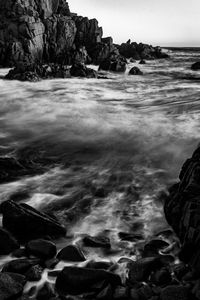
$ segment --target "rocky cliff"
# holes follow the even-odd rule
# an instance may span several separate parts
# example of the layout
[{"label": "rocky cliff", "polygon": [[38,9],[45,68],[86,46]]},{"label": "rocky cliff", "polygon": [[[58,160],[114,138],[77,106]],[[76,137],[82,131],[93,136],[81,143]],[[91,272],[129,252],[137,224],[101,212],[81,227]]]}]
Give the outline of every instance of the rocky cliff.
[{"label": "rocky cliff", "polygon": [[165,204],[165,212],[166,218],[168,222],[172,227],[179,238],[182,246],[182,249],[180,253],[180,259],[187,263],[189,263],[200,276],[200,148],[199,146],[190,159],[186,160],[183,166],[179,176],[180,180],[178,183],[171,187],[169,196]]},{"label": "rocky cliff", "polygon": [[34,63],[48,63],[50,62],[64,64],[70,64],[76,60],[83,62],[87,62],[99,64],[113,53],[117,55],[121,54],[126,57],[134,57],[135,59],[146,58],[156,58],[155,52],[153,47],[150,48],[146,45],[140,44],[136,47],[137,43],[134,49],[133,44],[123,44],[118,47],[114,45],[111,37],[106,38],[102,38],[103,32],[96,19],[90,19],[70,13],[69,4],[64,0],[0,0],[0,65],[8,67],[12,66],[19,62]]}]

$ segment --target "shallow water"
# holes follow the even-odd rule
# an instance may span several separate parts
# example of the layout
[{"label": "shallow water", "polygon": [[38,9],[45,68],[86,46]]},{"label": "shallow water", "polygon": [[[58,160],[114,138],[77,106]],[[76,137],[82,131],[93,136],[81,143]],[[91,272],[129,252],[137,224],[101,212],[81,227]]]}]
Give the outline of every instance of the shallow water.
[{"label": "shallow water", "polygon": [[[199,58],[198,52],[187,51],[171,52],[171,60],[152,61],[138,67],[144,72],[144,76],[128,76],[128,72],[119,75],[107,74],[109,80],[85,79],[68,79],[46,80],[36,83],[29,83],[0,80],[0,155],[15,157],[28,171],[0,184],[1,201],[12,199],[22,200],[36,208],[55,215],[67,227],[68,235],[72,237],[72,241],[78,243],[83,234],[103,234],[109,236],[117,256],[132,255],[135,243],[121,241],[118,236],[119,232],[133,232],[141,235],[138,243],[148,239],[157,232],[167,227],[162,210],[162,203],[168,188],[177,178],[182,164],[198,144],[200,136],[200,83],[200,72],[190,72],[190,65]],[[0,70],[0,76],[6,74],[8,70]],[[137,63],[129,64],[128,69]],[[91,257],[97,254],[87,253]]]}]

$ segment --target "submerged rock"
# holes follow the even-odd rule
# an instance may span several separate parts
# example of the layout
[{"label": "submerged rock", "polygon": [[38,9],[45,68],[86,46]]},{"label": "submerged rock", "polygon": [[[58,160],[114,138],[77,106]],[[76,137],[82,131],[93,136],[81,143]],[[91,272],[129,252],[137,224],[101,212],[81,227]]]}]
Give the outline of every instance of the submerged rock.
[{"label": "submerged rock", "polygon": [[26,281],[25,277],[19,274],[7,273],[0,273],[0,298],[1,300],[18,299],[22,293],[25,285]]},{"label": "submerged rock", "polygon": [[132,67],[129,72],[129,75],[143,75],[143,72],[137,67]]},{"label": "submerged rock", "polygon": [[95,236],[97,237],[91,236],[85,236],[83,239],[83,244],[84,242],[85,246],[90,247],[94,247],[107,248],[111,248],[110,239],[106,237],[102,236]]},{"label": "submerged rock", "polygon": [[81,262],[86,260],[86,259],[82,251],[77,246],[73,245],[69,245],[65,247],[58,253],[57,258],[60,260],[66,261]]},{"label": "submerged rock", "polygon": [[63,272],[59,273],[56,281],[56,289],[59,295],[66,295],[70,294],[73,295],[77,295],[89,292],[94,291],[98,288],[94,286],[98,284],[98,283],[111,284],[112,286],[116,286],[121,284],[121,280],[119,276],[113,273],[103,270],[98,270],[85,268],[71,267],[66,267],[61,271]]},{"label": "submerged rock", "polygon": [[194,70],[200,70],[200,61],[198,62],[197,62],[193,64],[192,63],[191,69]]},{"label": "submerged rock", "polygon": [[33,240],[27,243],[26,248],[26,250],[29,255],[33,255],[42,259],[47,260],[52,258],[55,257],[57,251],[56,246],[54,243],[46,240],[40,239],[36,239],[38,240]]},{"label": "submerged rock", "polygon": [[0,228],[0,255],[5,255],[9,254],[20,247],[20,246],[15,238],[6,230],[2,228]]},{"label": "submerged rock", "polygon": [[66,230],[60,223],[46,214],[40,212],[36,210],[30,206],[26,204],[17,204],[11,200],[3,202],[0,206],[0,210],[3,215],[3,227],[10,231],[16,238],[22,241],[27,241],[36,238],[40,238],[44,237],[48,235],[54,237],[65,236]]}]

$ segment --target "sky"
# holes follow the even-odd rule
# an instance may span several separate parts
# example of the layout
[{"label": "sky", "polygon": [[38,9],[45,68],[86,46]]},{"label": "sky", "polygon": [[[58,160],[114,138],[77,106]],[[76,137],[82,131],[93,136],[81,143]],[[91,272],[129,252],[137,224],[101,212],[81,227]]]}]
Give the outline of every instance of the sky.
[{"label": "sky", "polygon": [[108,36],[112,36],[115,43],[126,42],[129,38],[133,41],[146,43],[154,45],[167,46],[200,46],[200,0],[68,0],[71,11],[90,18],[95,18],[99,21],[99,25],[103,27],[104,37]]}]

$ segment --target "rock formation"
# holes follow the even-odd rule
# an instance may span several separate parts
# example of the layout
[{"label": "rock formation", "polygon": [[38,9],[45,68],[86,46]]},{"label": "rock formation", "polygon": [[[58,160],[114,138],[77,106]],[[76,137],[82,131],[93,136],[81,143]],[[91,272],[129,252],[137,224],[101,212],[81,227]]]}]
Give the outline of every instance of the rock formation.
[{"label": "rock formation", "polygon": [[64,0],[0,0],[0,65],[6,67],[11,67],[20,62],[28,64],[33,63],[57,63],[67,65],[77,61],[83,63],[91,62],[95,64],[99,64],[110,56],[111,53],[120,54],[126,57],[132,57],[136,59],[146,58],[147,59],[166,57],[159,48],[142,44],[130,43],[130,41],[120,46],[114,45],[111,37],[103,38],[103,31],[96,19],[90,19],[70,13],[68,3]]},{"label": "rock formation", "polygon": [[168,198],[165,204],[165,212],[166,218],[168,222],[172,227],[179,238],[181,243],[182,247],[181,251],[179,255],[181,260],[188,264],[199,274],[200,272],[200,147],[198,147],[196,151],[193,153],[192,157],[185,162],[180,173],[180,181],[176,184],[170,188],[170,193]]}]

